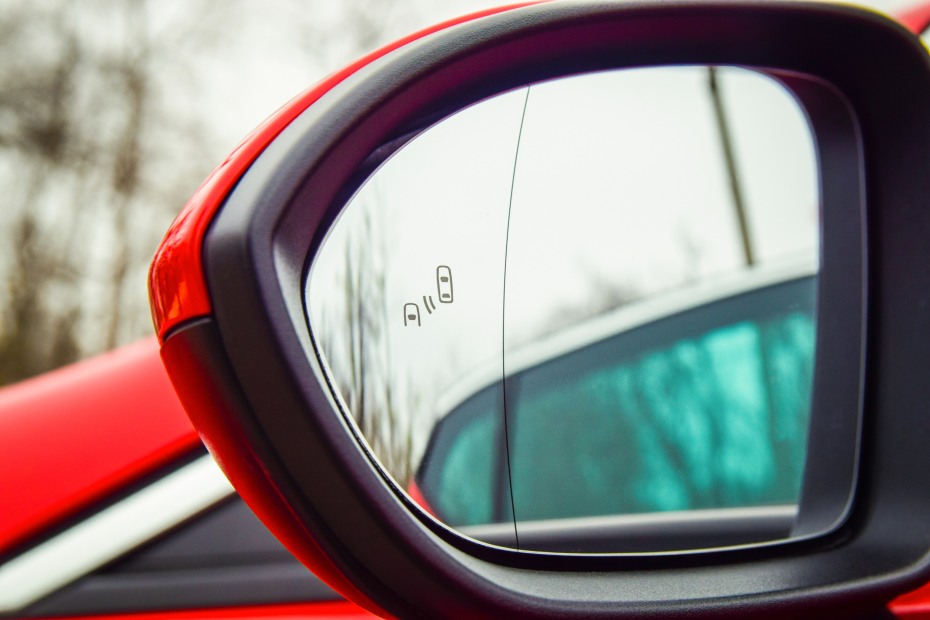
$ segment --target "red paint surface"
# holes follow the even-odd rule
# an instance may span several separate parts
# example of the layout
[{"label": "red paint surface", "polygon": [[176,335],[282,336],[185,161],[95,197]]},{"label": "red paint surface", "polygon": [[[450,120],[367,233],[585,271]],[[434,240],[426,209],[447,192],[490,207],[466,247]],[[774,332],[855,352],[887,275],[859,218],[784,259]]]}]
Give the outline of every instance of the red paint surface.
[{"label": "red paint surface", "polygon": [[210,222],[231,190],[253,162],[284,128],[329,90],[366,65],[407,44],[433,33],[472,20],[528,5],[537,4],[539,0],[489,9],[453,19],[419,31],[368,54],[305,91],[281,108],[248,136],[209,176],[191,198],[170,228],[156,253],[149,275],[150,300],[156,332],[161,340],[174,327],[185,321],[210,314],[212,308],[204,278],[201,254],[203,238]]},{"label": "red paint surface", "polygon": [[930,584],[927,584],[922,587],[910,593],[903,595],[891,603],[888,607],[897,617],[906,620],[930,620]]},{"label": "red paint surface", "polygon": [[157,343],[154,338],[0,390],[0,499],[0,553],[66,516],[76,512],[195,447],[199,439],[178,400],[161,363]]},{"label": "red paint surface", "polygon": [[411,480],[408,486],[407,492],[411,499],[417,503],[422,509],[432,516],[438,518],[435,512],[427,501],[421,490],[415,481]]},{"label": "red paint surface", "polygon": [[916,34],[920,35],[930,24],[930,2],[926,2],[896,14],[896,19]]},{"label": "red paint surface", "polygon": [[189,620],[244,619],[259,620],[263,619],[352,620],[370,620],[375,617],[349,602],[338,601],[336,602],[292,604],[182,611],[109,615],[101,616],[81,616],[82,620]]}]

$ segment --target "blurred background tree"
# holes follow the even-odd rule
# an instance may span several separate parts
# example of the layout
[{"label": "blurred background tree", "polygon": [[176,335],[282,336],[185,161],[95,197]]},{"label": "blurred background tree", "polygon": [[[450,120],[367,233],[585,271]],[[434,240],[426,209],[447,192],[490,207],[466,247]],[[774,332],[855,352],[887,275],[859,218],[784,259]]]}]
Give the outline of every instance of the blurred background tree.
[{"label": "blurred background tree", "polygon": [[[0,385],[11,383],[151,334],[144,277],[156,245],[185,200],[238,139],[289,98],[336,66],[383,42],[408,16],[394,0],[360,0],[342,3],[316,1],[275,5],[275,12],[259,1],[200,0],[196,2],[172,2],[98,0],[79,4],[58,0],[32,2],[0,1],[0,184],[3,188],[0,233]],[[244,107],[234,90],[254,91],[249,81],[256,69],[279,74],[280,94],[273,89],[255,107],[262,110],[243,122],[225,107]]]}]

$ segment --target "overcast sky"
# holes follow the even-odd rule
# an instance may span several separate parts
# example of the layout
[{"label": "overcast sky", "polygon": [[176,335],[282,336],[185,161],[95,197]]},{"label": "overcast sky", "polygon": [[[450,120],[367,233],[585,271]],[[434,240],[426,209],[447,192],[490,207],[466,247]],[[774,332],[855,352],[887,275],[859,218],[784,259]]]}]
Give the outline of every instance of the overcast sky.
[{"label": "overcast sky", "polygon": [[[223,142],[230,149],[259,123],[291,98],[326,75],[352,60],[354,55],[339,56],[337,52],[325,60],[314,70],[308,70],[305,57],[299,58],[288,52],[291,42],[283,39],[275,32],[263,27],[260,17],[268,8],[268,3],[247,0],[247,4],[255,13],[256,19],[253,23],[241,25],[241,32],[236,34],[239,44],[220,59],[212,74],[207,77],[212,83],[210,88],[205,90],[209,97]],[[383,44],[425,27],[456,16],[506,3],[498,0],[408,0],[399,4],[400,19],[385,28]],[[862,4],[889,13],[917,4],[912,0],[873,0]],[[318,2],[312,5],[312,11],[339,4]],[[235,71],[229,70],[234,63]],[[288,62],[289,55],[294,61]]]}]

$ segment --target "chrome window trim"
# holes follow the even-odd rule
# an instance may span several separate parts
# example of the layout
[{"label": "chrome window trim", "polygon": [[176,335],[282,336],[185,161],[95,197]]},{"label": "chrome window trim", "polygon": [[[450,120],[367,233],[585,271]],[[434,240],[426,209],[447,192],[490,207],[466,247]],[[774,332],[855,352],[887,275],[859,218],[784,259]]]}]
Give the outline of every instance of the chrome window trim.
[{"label": "chrome window trim", "polygon": [[235,493],[233,488],[210,456],[204,456],[156,481],[117,503],[96,513],[72,527],[0,565],[0,613],[9,613],[21,610],[201,512]]}]

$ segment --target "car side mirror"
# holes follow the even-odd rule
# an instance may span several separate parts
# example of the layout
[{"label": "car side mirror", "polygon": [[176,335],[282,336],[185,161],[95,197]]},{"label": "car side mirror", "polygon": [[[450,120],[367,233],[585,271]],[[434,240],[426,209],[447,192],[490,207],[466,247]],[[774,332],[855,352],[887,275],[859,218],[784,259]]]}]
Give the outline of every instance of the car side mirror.
[{"label": "car side mirror", "polygon": [[167,234],[150,275],[153,314],[171,379],[208,447],[251,507],[299,558],[342,593],[377,613],[399,616],[617,617],[848,612],[880,604],[930,575],[930,498],[921,404],[928,398],[927,349],[919,344],[930,277],[916,270],[930,226],[920,162],[930,161],[930,67],[917,39],[886,18],[852,8],[801,3],[649,3],[632,5],[581,2],[511,7],[450,23],[365,59],[282,109],[210,177]]}]

